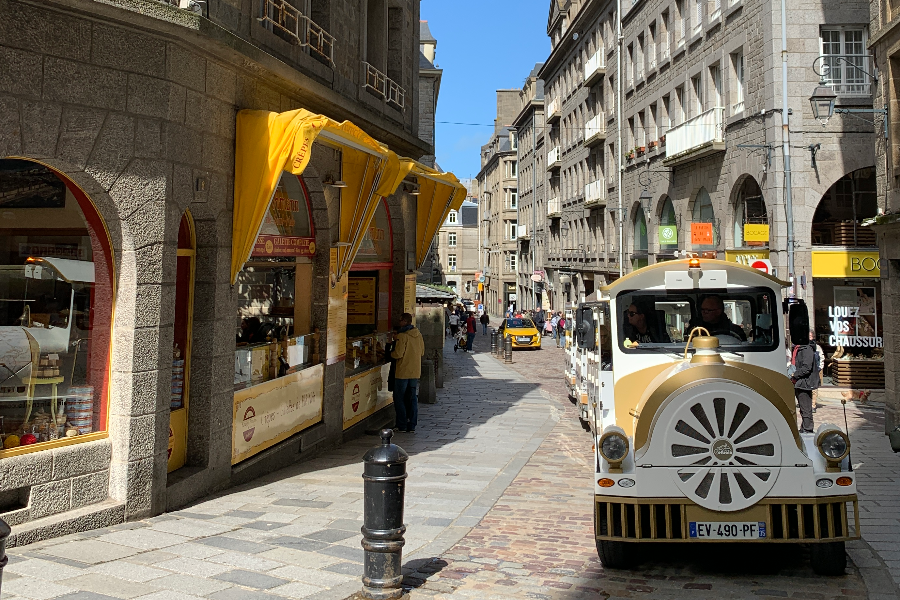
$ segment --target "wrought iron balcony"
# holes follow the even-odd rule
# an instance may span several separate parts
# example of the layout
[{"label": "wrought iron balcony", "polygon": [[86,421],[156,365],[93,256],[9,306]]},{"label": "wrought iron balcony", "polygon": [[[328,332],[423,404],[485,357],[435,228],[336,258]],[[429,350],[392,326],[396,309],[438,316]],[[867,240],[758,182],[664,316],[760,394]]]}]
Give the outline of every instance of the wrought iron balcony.
[{"label": "wrought iron balcony", "polygon": [[875,67],[873,55],[826,55],[821,59],[826,82],[838,96],[868,96],[872,94],[872,79],[869,74],[874,72]]},{"label": "wrought iron balcony", "polygon": [[677,126],[673,127],[666,132],[666,157],[663,164],[670,165],[688,162],[707,155],[725,150],[725,145],[723,137],[724,129],[724,107],[715,107]]},{"label": "wrought iron balcony", "polygon": [[363,87],[375,95],[382,97],[387,102],[392,103],[401,109],[405,109],[405,90],[375,67],[366,61],[362,61],[362,64],[365,69],[365,80]]},{"label": "wrought iron balcony", "polygon": [[272,30],[285,35],[295,44],[309,48],[310,51],[333,64],[334,37],[308,17],[304,15],[286,0],[262,0],[262,16],[256,19],[265,26],[271,26]]}]

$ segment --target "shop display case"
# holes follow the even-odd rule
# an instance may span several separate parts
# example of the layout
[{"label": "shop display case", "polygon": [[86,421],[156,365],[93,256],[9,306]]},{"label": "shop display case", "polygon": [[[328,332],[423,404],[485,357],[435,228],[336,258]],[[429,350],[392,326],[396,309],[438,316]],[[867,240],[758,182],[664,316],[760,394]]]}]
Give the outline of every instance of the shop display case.
[{"label": "shop display case", "polygon": [[346,364],[346,376],[350,376],[373,368],[386,363],[390,361],[389,350],[394,340],[393,332],[382,332],[354,338],[347,339]]},{"label": "shop display case", "polygon": [[294,336],[268,342],[237,347],[235,351],[234,389],[239,390],[299,371],[318,362],[317,340],[319,336],[315,333],[302,336]]}]

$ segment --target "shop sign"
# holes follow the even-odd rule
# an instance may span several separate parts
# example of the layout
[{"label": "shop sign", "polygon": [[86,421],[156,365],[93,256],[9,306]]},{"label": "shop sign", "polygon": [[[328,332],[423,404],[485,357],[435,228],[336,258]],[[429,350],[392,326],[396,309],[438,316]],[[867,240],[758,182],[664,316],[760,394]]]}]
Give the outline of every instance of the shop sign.
[{"label": "shop sign", "polygon": [[769,224],[743,224],[743,237],[745,242],[769,242]]},{"label": "shop sign", "polygon": [[327,327],[326,360],[328,364],[333,364],[344,359],[346,351],[347,308],[348,296],[348,277],[346,273],[340,280],[334,280],[338,271],[338,248],[330,248],[330,255]]},{"label": "shop sign", "polygon": [[308,237],[298,237],[275,235],[258,235],[252,254],[253,257],[309,257],[314,256],[316,247],[314,238]]},{"label": "shop sign", "polygon": [[753,263],[758,261],[767,260],[770,258],[770,251],[767,249],[762,249],[758,250],[725,250],[725,260],[729,262],[735,262],[747,266],[753,266]]},{"label": "shop sign", "polygon": [[390,364],[385,364],[379,369],[373,369],[349,378],[345,380],[345,388],[343,410],[343,429],[347,429],[356,423],[369,416],[385,405],[392,403],[392,393],[387,391],[387,382],[390,368]]},{"label": "shop sign", "polygon": [[18,253],[20,258],[36,257],[49,257],[64,258],[85,261],[89,260],[87,250],[88,249],[77,244],[55,243],[20,243],[18,246]]},{"label": "shop sign", "polygon": [[883,338],[877,335],[878,329],[876,303],[876,287],[835,286],[833,290],[834,298],[834,305],[828,307],[828,315],[832,333],[829,339],[829,345],[833,346],[858,347],[883,347]]},{"label": "shop sign", "polygon": [[677,226],[673,225],[661,225],[659,228],[659,243],[671,245],[677,243],[678,239],[677,232]]},{"label": "shop sign", "polygon": [[235,464],[276,444],[321,420],[323,403],[324,365],[320,364],[234,393],[231,465]]},{"label": "shop sign", "polygon": [[348,324],[375,324],[376,308],[376,277],[350,277],[348,285],[348,290],[347,319]]},{"label": "shop sign", "polygon": [[691,243],[695,245],[713,245],[713,228],[711,223],[691,223]]},{"label": "shop sign", "polygon": [[827,278],[880,278],[880,269],[881,263],[879,252],[875,251],[812,251],[812,276]]},{"label": "shop sign", "polygon": [[413,324],[415,323],[416,313],[415,309],[416,303],[416,274],[409,274],[405,276],[404,299],[404,312],[409,313],[413,318]]}]

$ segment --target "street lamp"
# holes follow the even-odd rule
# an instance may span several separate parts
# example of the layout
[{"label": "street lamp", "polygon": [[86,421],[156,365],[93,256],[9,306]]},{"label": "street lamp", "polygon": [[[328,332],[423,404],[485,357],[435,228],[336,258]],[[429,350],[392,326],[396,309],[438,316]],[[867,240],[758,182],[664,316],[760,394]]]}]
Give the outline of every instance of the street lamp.
[{"label": "street lamp", "polygon": [[827,84],[823,69],[823,73],[820,76],[819,84],[815,89],[810,99],[813,115],[824,127],[827,123],[834,113],[836,97],[836,93]]}]

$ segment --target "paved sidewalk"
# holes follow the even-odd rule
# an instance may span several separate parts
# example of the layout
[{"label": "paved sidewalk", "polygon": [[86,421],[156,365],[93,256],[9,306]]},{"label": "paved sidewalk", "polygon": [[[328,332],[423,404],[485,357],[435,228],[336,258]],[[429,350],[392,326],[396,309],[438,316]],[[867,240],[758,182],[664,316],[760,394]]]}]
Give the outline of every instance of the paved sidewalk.
[{"label": "paved sidewalk", "polygon": [[[10,563],[3,575],[3,600],[106,600],[110,598],[153,600],[281,600],[285,598],[342,599],[360,589],[363,553],[360,544],[363,506],[361,457],[380,440],[367,435],[317,459],[275,472],[240,488],[233,488],[183,510],[140,521],[73,535],[10,550]],[[433,560],[462,539],[490,510],[555,425],[559,411],[526,380],[483,353],[453,353],[451,344],[445,352],[448,374],[436,405],[421,405],[416,434],[397,434],[394,440],[410,454],[405,520],[408,526],[404,559],[408,571],[434,564]],[[487,348],[489,337],[478,335],[475,350]]]}]

